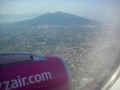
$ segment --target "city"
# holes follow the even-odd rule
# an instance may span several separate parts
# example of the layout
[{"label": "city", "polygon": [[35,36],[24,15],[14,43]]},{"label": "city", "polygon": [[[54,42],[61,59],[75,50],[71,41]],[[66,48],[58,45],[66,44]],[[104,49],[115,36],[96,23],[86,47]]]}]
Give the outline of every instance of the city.
[{"label": "city", "polygon": [[[98,80],[102,80],[101,78],[105,77],[107,73],[109,73],[110,70],[115,61],[114,62],[114,58],[117,58],[119,52],[118,47],[120,44],[117,40],[115,36],[119,36],[115,31],[109,30],[105,28],[95,27],[84,27],[62,27],[54,26],[50,27],[46,26],[38,27],[25,27],[9,26],[8,28],[6,27],[1,27],[0,32],[0,53],[11,53],[15,52],[20,53],[30,53],[34,54],[43,55],[49,54],[58,56],[65,60],[68,64],[71,69],[73,90],[77,90],[77,88],[81,88],[85,86],[88,83],[92,81],[97,77]],[[104,70],[101,69],[105,68],[104,69]]]}]

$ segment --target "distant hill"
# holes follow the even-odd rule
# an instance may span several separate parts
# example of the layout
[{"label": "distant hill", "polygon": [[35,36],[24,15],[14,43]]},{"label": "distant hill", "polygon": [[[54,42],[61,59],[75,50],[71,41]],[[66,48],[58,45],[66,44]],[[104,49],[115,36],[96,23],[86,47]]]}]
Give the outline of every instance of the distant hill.
[{"label": "distant hill", "polygon": [[88,25],[95,24],[98,22],[85,18],[70,14],[61,12],[57,12],[55,13],[47,13],[35,18],[28,20],[22,21],[15,23],[18,25],[25,25],[34,26],[43,25],[47,25],[52,26],[50,25],[65,26],[75,26]]}]

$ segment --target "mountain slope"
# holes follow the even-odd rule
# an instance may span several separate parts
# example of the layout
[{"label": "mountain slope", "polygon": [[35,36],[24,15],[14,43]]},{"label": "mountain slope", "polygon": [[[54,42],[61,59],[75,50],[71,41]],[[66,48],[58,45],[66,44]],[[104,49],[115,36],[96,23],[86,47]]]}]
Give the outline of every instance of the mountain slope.
[{"label": "mountain slope", "polygon": [[88,19],[84,18],[70,14],[61,12],[56,12],[58,13],[50,13],[44,14],[40,16],[33,19],[22,21],[21,21],[15,24],[20,25],[28,25],[32,26],[45,25],[50,25],[65,26],[71,26],[86,25],[95,24],[98,22]]}]

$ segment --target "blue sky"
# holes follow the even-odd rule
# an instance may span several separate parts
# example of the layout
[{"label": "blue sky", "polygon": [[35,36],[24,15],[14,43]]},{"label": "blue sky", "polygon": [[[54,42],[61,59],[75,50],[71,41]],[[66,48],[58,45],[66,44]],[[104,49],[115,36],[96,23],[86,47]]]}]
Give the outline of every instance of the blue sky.
[{"label": "blue sky", "polygon": [[51,13],[58,11],[68,12],[69,13],[84,17],[96,20],[100,20],[105,18],[106,15],[109,15],[109,17],[113,17],[113,14],[111,13],[117,13],[118,11],[119,8],[120,10],[119,0],[0,0],[0,14],[17,14],[21,15],[28,14],[37,13],[44,14],[42,13],[53,12]]}]

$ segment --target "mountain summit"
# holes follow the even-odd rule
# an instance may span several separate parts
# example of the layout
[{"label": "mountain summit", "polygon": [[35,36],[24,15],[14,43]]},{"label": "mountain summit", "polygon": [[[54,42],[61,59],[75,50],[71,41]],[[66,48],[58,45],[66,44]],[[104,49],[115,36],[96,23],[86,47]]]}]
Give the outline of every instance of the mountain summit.
[{"label": "mountain summit", "polygon": [[95,24],[98,22],[85,18],[70,14],[61,12],[57,12],[55,13],[47,13],[35,18],[28,20],[22,21],[15,23],[18,25],[28,25],[32,26],[45,25],[50,25],[65,26],[75,26],[88,25]]}]

